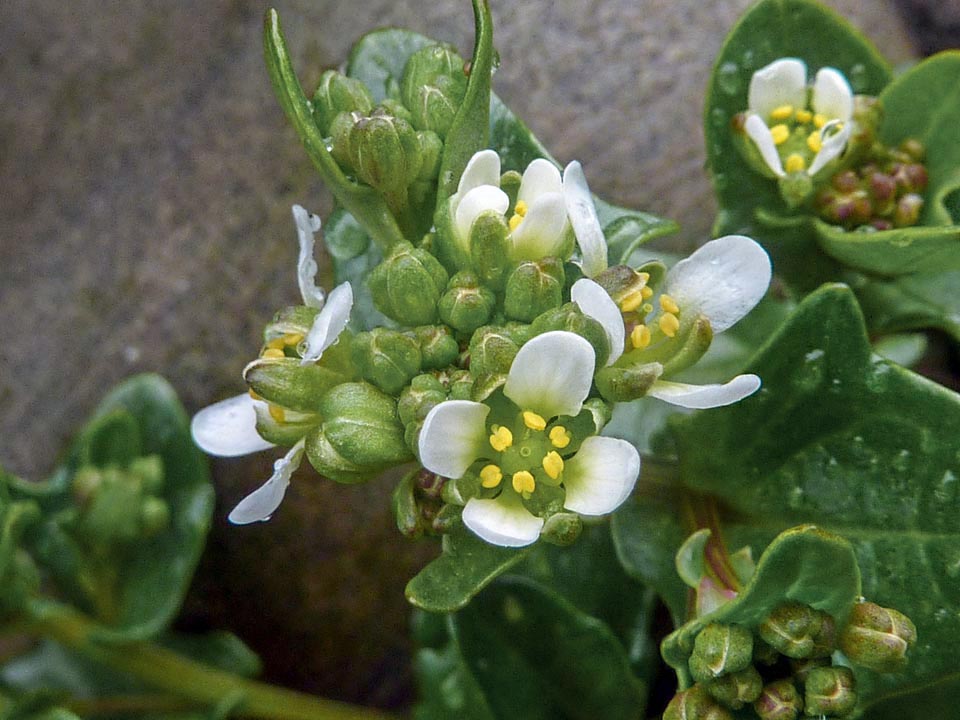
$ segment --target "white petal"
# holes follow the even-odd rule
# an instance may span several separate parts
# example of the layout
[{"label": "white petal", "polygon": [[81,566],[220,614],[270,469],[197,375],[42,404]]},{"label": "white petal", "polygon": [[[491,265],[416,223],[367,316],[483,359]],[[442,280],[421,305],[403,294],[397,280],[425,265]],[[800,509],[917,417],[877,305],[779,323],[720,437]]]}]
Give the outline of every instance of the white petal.
[{"label": "white petal", "polygon": [[509,198],[504,192],[494,185],[481,185],[470,190],[462,198],[455,212],[454,223],[458,237],[464,249],[469,249],[469,234],[473,223],[481,213],[492,210],[500,214],[505,214],[509,206]]},{"label": "white petal", "polygon": [[318,271],[318,267],[313,255],[315,238],[314,234],[320,231],[321,223],[319,216],[309,214],[304,208],[298,205],[292,205],[292,212],[297,229],[299,245],[299,254],[297,271],[299,288],[305,305],[319,309],[323,307],[325,296],[323,289],[317,286],[315,280]]},{"label": "white petal", "polygon": [[589,342],[580,336],[566,331],[552,331],[537,336],[522,346],[511,366],[503,391],[505,395],[523,410],[531,410],[547,419],[559,415],[575,416],[579,412],[591,386],[595,365],[595,352]]},{"label": "white petal", "polygon": [[432,472],[448,478],[459,478],[482,453],[486,445],[488,437],[485,422],[490,408],[484,404],[465,400],[450,400],[439,403],[431,409],[425,419],[419,437],[418,446],[421,464]]},{"label": "white petal", "polygon": [[845,123],[851,118],[853,111],[853,93],[850,85],[844,75],[834,68],[827,67],[819,70],[816,76],[813,88],[811,104],[814,112],[822,114],[829,120],[838,119]]},{"label": "white petal", "polygon": [[621,505],[632,492],[640,472],[640,457],[635,447],[624,440],[599,436],[593,436],[584,440],[574,457],[566,462],[562,475],[566,496],[564,507],[583,515],[594,516],[608,514]]},{"label": "white petal", "polygon": [[759,151],[764,162],[776,176],[781,177],[786,175],[770,129],[762,119],[757,114],[751,114],[747,117],[744,127],[745,132],[754,143]]},{"label": "white petal", "polygon": [[537,260],[549,256],[558,256],[562,250],[567,229],[567,214],[562,193],[557,192],[539,195],[530,205],[524,218],[511,234],[511,257],[515,260]]},{"label": "white petal", "polygon": [[488,149],[476,152],[468,162],[459,181],[457,195],[462,199],[465,194],[474,188],[484,185],[499,187],[501,173],[500,169],[501,165],[499,155],[493,150]]},{"label": "white petal", "polygon": [[687,308],[704,314],[709,320],[714,333],[723,332],[747,314],[762,298],[768,289],[772,272],[769,256],[759,244],[746,236],[730,235],[708,242],[687,258],[673,266],[666,277],[664,292],[676,299],[682,314]]},{"label": "white petal", "polygon": [[660,380],[655,382],[648,394],[671,404],[692,409],[706,409],[730,405],[754,393],[760,388],[761,380],[757,375],[748,374],[737,376],[725,384],[696,385]]},{"label": "white petal", "polygon": [[791,105],[798,109],[806,107],[807,95],[806,83],[807,71],[805,63],[801,60],[794,58],[782,58],[755,72],[752,76],[748,92],[748,107],[750,111],[758,113],[765,122],[775,108],[785,105]]},{"label": "white petal", "polygon": [[840,155],[844,150],[852,133],[854,121],[847,121],[840,130],[831,133],[828,125],[821,130],[823,137],[821,149],[815,157],[807,171],[809,175],[814,176],[829,162]]},{"label": "white petal", "polygon": [[610,365],[620,357],[623,351],[625,343],[625,331],[623,317],[617,305],[602,287],[597,283],[587,278],[583,278],[574,283],[571,289],[571,300],[577,304],[583,313],[599,322],[605,330],[611,349],[606,365]]},{"label": "white petal", "polygon": [[235,457],[271,448],[273,444],[263,439],[256,431],[256,418],[255,405],[256,401],[247,392],[219,402],[202,409],[191,420],[191,433],[195,444],[208,454],[221,457]]},{"label": "white petal", "polygon": [[583,273],[588,277],[592,277],[607,268],[608,264],[606,240],[597,214],[596,207],[580,163],[575,160],[566,167],[563,177],[563,190],[566,209],[581,253]]},{"label": "white petal", "polygon": [[542,158],[537,158],[529,164],[523,174],[517,200],[525,202],[528,206],[541,195],[548,193],[562,193],[562,182],[560,172],[552,162]]},{"label": "white petal", "polygon": [[488,543],[508,547],[522,547],[531,544],[537,540],[544,523],[543,519],[534,516],[523,506],[520,496],[506,487],[496,499],[480,499],[474,498],[468,501],[461,516],[466,527]]},{"label": "white petal", "polygon": [[305,347],[301,364],[306,364],[318,360],[326,349],[335,343],[339,335],[347,325],[353,302],[352,288],[349,282],[344,282],[333,290],[328,297],[325,305],[315,318],[312,326],[305,340]]},{"label": "white petal", "polygon": [[275,462],[273,475],[259,488],[244,498],[231,512],[228,516],[228,520],[234,524],[247,524],[260,521],[267,521],[279,506],[283,499],[292,474],[300,465],[305,447],[305,440],[299,440],[286,455]]}]

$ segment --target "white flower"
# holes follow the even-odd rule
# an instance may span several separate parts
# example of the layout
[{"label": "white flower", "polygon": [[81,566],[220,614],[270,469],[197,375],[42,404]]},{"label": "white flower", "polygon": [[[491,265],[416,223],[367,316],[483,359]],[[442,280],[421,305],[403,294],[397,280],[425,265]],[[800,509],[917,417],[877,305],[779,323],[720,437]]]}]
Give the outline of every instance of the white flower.
[{"label": "white flower", "polygon": [[541,484],[565,489],[564,508],[585,515],[602,515],[613,511],[629,496],[639,474],[640,458],[635,448],[624,440],[590,435],[580,438],[572,420],[580,413],[591,386],[595,361],[594,349],[584,338],[569,332],[555,331],[536,336],[522,347],[512,363],[503,393],[513,406],[490,419],[491,407],[482,403],[460,400],[444,401],[433,408],[426,417],[418,440],[421,463],[430,471],[449,478],[461,478],[471,467],[478,473],[486,496],[470,498],[463,511],[463,521],[471,531],[491,544],[513,547],[526,546],[536,541],[545,522],[525,508],[524,500],[532,498]]},{"label": "white flower", "polygon": [[[811,92],[807,85],[807,69],[804,61],[794,58],[782,58],[755,72],[751,79],[748,94],[748,109],[744,129],[757,148],[768,169],[777,177],[785,177],[788,173],[804,171],[811,176],[816,175],[824,166],[843,152],[853,131],[853,92],[846,78],[834,68],[822,68],[816,73]],[[803,145],[798,147],[790,138],[805,137]],[[781,148],[785,149],[786,169],[781,156]]]},{"label": "white flower", "polygon": [[[650,346],[656,333],[656,342],[670,342],[678,331],[681,317],[706,317],[714,334],[723,332],[745,316],[764,296],[771,280],[771,266],[766,250],[746,236],[732,235],[713,240],[673,266],[666,276],[659,300],[661,311],[658,322],[653,331],[645,324],[637,324],[631,332],[630,342],[640,350]],[[760,380],[755,374],[738,375],[725,384],[695,385],[658,379],[647,394],[675,405],[699,409],[717,407],[736,402],[760,389]],[[602,324],[613,346],[612,355],[615,361],[622,354],[625,342],[624,318],[621,310],[601,286],[589,279],[580,279],[571,288],[571,296],[583,312]]]}]

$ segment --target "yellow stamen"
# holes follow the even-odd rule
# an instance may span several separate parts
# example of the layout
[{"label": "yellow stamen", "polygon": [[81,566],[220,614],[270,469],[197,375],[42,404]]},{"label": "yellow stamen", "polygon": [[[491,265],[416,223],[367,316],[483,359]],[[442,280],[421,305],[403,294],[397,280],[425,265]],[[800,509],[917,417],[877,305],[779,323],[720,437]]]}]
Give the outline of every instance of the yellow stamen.
[{"label": "yellow stamen", "polygon": [[662,294],[659,299],[660,307],[666,312],[675,314],[679,314],[680,308],[672,297],[666,294]]},{"label": "yellow stamen", "polygon": [[249,396],[253,399],[262,401],[263,399],[262,397],[251,388],[248,391]]},{"label": "yellow stamen", "polygon": [[516,230],[519,225],[523,219],[522,215],[516,214],[510,218],[508,225],[511,232]]},{"label": "yellow stamen", "polygon": [[779,124],[770,128],[770,131],[775,144],[780,145],[787,141],[790,136],[789,128],[783,124]]},{"label": "yellow stamen", "polygon": [[556,448],[561,449],[565,448],[570,444],[571,440],[570,434],[565,427],[556,424],[550,431],[548,435],[552,445]]},{"label": "yellow stamen", "polygon": [[815,132],[809,135],[806,142],[807,146],[812,152],[816,153],[820,152],[822,145],[822,140],[820,132]]},{"label": "yellow stamen", "polygon": [[633,329],[630,336],[631,342],[634,347],[640,349],[647,347],[651,341],[651,331],[646,325],[640,324]]},{"label": "yellow stamen", "polygon": [[528,209],[528,205],[525,201],[519,200],[515,206],[515,213],[523,218],[527,213]]},{"label": "yellow stamen", "polygon": [[643,287],[641,290],[642,297],[645,299],[651,298],[654,294],[652,289],[648,287]]},{"label": "yellow stamen", "polygon": [[269,413],[274,420],[279,423],[283,423],[285,420],[285,412],[283,408],[273,404],[269,404],[268,407]]},{"label": "yellow stamen", "polygon": [[786,158],[785,169],[787,173],[803,172],[806,168],[806,162],[802,155],[795,153],[793,153]]},{"label": "yellow stamen", "polygon": [[564,468],[564,462],[560,455],[555,451],[551,451],[543,457],[542,464],[543,468],[549,477],[554,480],[557,480]]},{"label": "yellow stamen", "polygon": [[805,124],[810,122],[813,116],[812,112],[808,110],[798,110],[796,113],[796,120],[798,123]]},{"label": "yellow stamen", "polygon": [[630,291],[620,302],[620,308],[622,312],[631,312],[637,309],[642,304],[644,299],[643,292],[644,287]]},{"label": "yellow stamen", "polygon": [[543,431],[546,426],[546,422],[543,417],[531,411],[524,411],[522,414],[524,422],[527,428],[537,431]]},{"label": "yellow stamen", "polygon": [[285,352],[281,349],[271,347],[264,350],[261,354],[261,358],[276,359],[285,357]]},{"label": "yellow stamen", "polygon": [[297,346],[304,339],[304,335],[301,333],[286,333],[282,338],[283,343],[287,346]]},{"label": "yellow stamen", "polygon": [[502,452],[512,446],[513,442],[513,436],[511,431],[507,428],[503,426],[493,426],[493,432],[489,438],[490,445],[498,452]]},{"label": "yellow stamen", "polygon": [[528,471],[525,470],[514,473],[512,477],[512,486],[517,493],[528,494],[534,492],[536,486],[534,476]]},{"label": "yellow stamen", "polygon": [[496,488],[500,483],[503,476],[501,469],[497,465],[489,464],[480,471],[481,485],[485,488]]},{"label": "yellow stamen", "polygon": [[678,318],[673,313],[667,312],[662,314],[658,322],[660,330],[669,338],[674,338],[680,326]]},{"label": "yellow stamen", "polygon": [[771,113],[771,118],[775,121],[787,120],[793,113],[794,109],[792,105],[782,105],[774,109]]},{"label": "yellow stamen", "polygon": [[812,119],[814,126],[818,129],[822,128],[827,122],[828,118],[824,115],[820,113],[816,113],[818,114],[814,114]]},{"label": "yellow stamen", "polygon": [[267,348],[274,349],[278,349],[282,350],[286,344],[283,337],[278,337],[269,341],[266,345]]}]

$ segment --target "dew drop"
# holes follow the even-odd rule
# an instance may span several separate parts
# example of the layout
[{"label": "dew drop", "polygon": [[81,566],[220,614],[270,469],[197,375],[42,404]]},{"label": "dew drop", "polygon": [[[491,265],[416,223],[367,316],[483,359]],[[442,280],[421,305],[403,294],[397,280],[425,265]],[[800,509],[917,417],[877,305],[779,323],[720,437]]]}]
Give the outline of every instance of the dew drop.
[{"label": "dew drop", "polygon": [[934,498],[941,504],[948,504],[955,498],[958,486],[957,481],[957,477],[952,471],[948,469],[944,473],[940,480],[937,484],[933,491]]},{"label": "dew drop", "polygon": [[723,129],[727,123],[727,113],[721,108],[717,107],[712,109],[710,113],[710,120],[714,127],[718,129]]},{"label": "dew drop", "polygon": [[803,489],[799,487],[794,487],[788,492],[787,501],[789,507],[794,510],[798,509],[803,505],[805,493]]},{"label": "dew drop", "polygon": [[848,75],[848,79],[854,92],[861,93],[866,92],[868,80],[867,69],[862,63],[858,63],[850,68]]},{"label": "dew drop", "polygon": [[892,462],[893,468],[898,472],[903,472],[907,471],[910,465],[911,454],[909,450],[903,448],[894,458]]},{"label": "dew drop", "polygon": [[745,69],[749,70],[754,67],[755,58],[755,54],[752,49],[748,49],[743,53],[742,58],[742,63]]},{"label": "dew drop", "polygon": [[728,61],[721,64],[717,71],[717,83],[721,91],[729,95],[736,95],[741,89],[740,70],[738,64]]}]

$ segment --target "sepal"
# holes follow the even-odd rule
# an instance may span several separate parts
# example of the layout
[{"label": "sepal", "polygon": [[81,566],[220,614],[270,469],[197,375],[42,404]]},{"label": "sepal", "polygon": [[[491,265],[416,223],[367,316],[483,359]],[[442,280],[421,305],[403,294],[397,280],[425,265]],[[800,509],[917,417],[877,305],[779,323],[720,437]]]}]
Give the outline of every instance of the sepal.
[{"label": "sepal", "polygon": [[416,248],[406,242],[396,244],[389,254],[369,275],[368,284],[376,306],[381,312],[402,325],[425,325],[433,323],[437,318],[437,307],[443,290],[447,285],[449,277],[446,271],[433,255],[421,248]]},{"label": "sepal", "polygon": [[350,379],[319,364],[313,363],[304,365],[294,358],[267,358],[258,359],[248,364],[243,372],[243,378],[254,392],[265,401],[297,412],[312,413],[316,411],[322,397],[336,385]]},{"label": "sepal", "polygon": [[314,119],[321,132],[328,135],[335,118],[342,112],[357,112],[362,115],[370,114],[374,106],[373,99],[367,87],[360,81],[346,76],[334,70],[327,70],[322,76],[313,97],[312,106]]},{"label": "sepal", "polygon": [[530,322],[543,313],[560,306],[564,284],[564,271],[562,261],[555,257],[546,257],[536,261],[525,261],[513,270],[506,282],[504,310],[508,318],[523,322]]},{"label": "sepal", "polygon": [[406,334],[384,328],[375,328],[371,331],[360,333],[354,339],[352,346],[353,360],[362,377],[389,395],[396,395],[421,370],[422,358],[419,344],[416,339]]},{"label": "sepal", "polygon": [[461,271],[451,279],[439,303],[439,312],[441,320],[459,332],[471,333],[490,320],[495,306],[495,297],[492,291],[480,283],[479,278],[471,272]]}]

